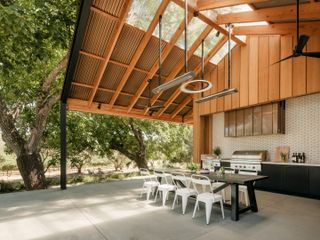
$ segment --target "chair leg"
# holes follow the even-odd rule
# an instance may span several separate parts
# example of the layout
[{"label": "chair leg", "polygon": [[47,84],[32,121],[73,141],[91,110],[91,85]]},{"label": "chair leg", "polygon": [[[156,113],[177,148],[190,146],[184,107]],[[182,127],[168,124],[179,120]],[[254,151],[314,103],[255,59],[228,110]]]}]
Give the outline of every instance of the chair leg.
[{"label": "chair leg", "polygon": [[183,214],[184,216],[185,212],[188,200],[188,196],[182,196],[182,211]]},{"label": "chair leg", "polygon": [[163,192],[163,198],[162,196],[163,203],[162,203],[164,207],[165,205],[168,194],[168,192],[169,191],[165,190]]},{"label": "chair leg", "polygon": [[151,191],[152,193],[152,188],[147,188],[147,200],[149,200],[150,196]]},{"label": "chair leg", "polygon": [[244,194],[245,202],[246,206],[249,206],[248,195],[248,191],[245,191]]},{"label": "chair leg", "polygon": [[223,200],[223,202],[226,202],[226,196],[225,189],[222,189],[221,192]]},{"label": "chair leg", "polygon": [[223,201],[224,200],[220,200],[220,203],[221,211],[223,219],[225,218],[224,212]]},{"label": "chair leg", "polygon": [[176,192],[174,199],[172,207],[172,211],[175,207],[175,203],[177,199],[177,194]]},{"label": "chair leg", "polygon": [[206,223],[209,224],[211,215],[212,206],[212,202],[207,202],[205,203],[206,213]]},{"label": "chair leg", "polygon": [[192,218],[196,217],[195,216],[196,210],[198,207],[198,203],[199,205],[198,200],[196,200],[196,202],[193,213]]},{"label": "chair leg", "polygon": [[158,191],[160,190],[157,189],[154,200],[154,202],[156,202],[158,194]]}]

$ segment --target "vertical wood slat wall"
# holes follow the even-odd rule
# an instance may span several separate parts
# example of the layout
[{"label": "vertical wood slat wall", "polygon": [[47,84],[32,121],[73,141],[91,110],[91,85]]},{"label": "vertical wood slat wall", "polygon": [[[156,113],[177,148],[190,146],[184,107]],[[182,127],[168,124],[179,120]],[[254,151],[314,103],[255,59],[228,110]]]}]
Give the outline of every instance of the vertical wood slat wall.
[{"label": "vertical wood slat wall", "polygon": [[[200,154],[205,153],[200,150],[200,144],[199,139],[205,134],[201,131],[208,131],[200,126],[200,116],[208,115],[214,113],[226,111],[265,103],[313,93],[320,92],[320,59],[301,57],[287,60],[279,64],[271,64],[282,58],[292,54],[292,50],[296,43],[294,35],[285,35],[281,36],[275,35],[270,36],[247,36],[247,45],[242,47],[238,46],[232,50],[231,61],[231,73],[232,87],[239,87],[239,93],[206,102],[200,104],[194,103],[194,161],[199,162]],[[223,90],[227,85],[227,56],[220,61],[215,69],[210,73],[206,74],[205,79],[213,82],[213,88],[203,95],[211,94]],[[313,51],[320,51],[320,36],[311,36],[305,50],[310,52]]]}]

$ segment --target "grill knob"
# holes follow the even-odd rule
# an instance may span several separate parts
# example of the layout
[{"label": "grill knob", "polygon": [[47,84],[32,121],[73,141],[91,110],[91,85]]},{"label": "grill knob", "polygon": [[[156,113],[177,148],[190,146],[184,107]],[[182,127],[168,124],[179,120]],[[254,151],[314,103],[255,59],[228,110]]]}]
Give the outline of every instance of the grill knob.
[{"label": "grill knob", "polygon": [[246,168],[246,166],[242,167],[245,168]]}]

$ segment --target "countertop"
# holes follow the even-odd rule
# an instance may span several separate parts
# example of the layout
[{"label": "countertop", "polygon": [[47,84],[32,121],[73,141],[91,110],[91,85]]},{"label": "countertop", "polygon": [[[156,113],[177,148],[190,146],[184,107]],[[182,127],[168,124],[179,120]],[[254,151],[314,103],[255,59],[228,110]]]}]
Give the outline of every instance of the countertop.
[{"label": "countertop", "polygon": [[267,161],[263,161],[262,164],[267,164],[282,165],[287,165],[302,166],[309,166],[320,167],[320,164],[312,163],[302,163],[286,162],[281,162]]}]

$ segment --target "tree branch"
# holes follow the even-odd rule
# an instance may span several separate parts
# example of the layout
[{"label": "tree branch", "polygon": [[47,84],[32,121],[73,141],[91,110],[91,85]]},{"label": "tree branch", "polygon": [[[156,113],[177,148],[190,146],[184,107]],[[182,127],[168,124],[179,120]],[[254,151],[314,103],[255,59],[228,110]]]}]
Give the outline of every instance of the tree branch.
[{"label": "tree branch", "polygon": [[14,151],[17,156],[19,156],[21,152],[21,149],[24,145],[24,140],[19,133],[15,126],[15,121],[12,115],[10,114],[6,104],[4,100],[0,94],[0,127],[2,131],[2,135],[3,139],[8,146],[9,146],[12,151]]}]

